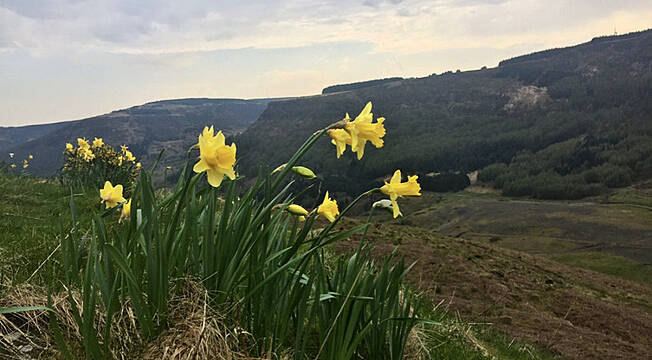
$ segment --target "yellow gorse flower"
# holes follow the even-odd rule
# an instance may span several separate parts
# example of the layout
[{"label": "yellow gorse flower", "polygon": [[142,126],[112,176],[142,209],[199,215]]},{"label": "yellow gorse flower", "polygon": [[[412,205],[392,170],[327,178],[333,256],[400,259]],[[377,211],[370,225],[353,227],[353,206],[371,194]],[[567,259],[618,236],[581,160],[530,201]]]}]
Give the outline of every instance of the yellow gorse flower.
[{"label": "yellow gorse flower", "polygon": [[121,216],[119,222],[123,221],[124,219],[128,219],[130,215],[131,204],[131,200],[133,199],[129,199],[126,203],[123,204],[122,209]]},{"label": "yellow gorse flower", "polygon": [[408,176],[408,182],[401,182],[401,170],[396,170],[389,183],[385,182],[385,185],[382,186],[380,191],[389,196],[392,203],[393,211],[393,216],[394,218],[398,217],[400,212],[396,199],[403,196],[421,196],[420,192],[421,188],[417,181],[418,175]]},{"label": "yellow gorse flower", "polygon": [[287,207],[287,211],[294,215],[301,216],[305,216],[309,214],[309,213],[306,209],[299,205],[295,204],[292,204]]},{"label": "yellow gorse flower", "polygon": [[93,149],[94,148],[102,147],[104,144],[102,138],[94,138],[92,145]]},{"label": "yellow gorse flower", "polygon": [[337,215],[339,215],[339,211],[338,206],[336,200],[329,198],[329,194],[330,193],[326,192],[325,197],[321,205],[317,209],[317,213],[327,218],[330,222],[334,221]]},{"label": "yellow gorse flower", "polygon": [[220,130],[215,136],[213,126],[209,127],[205,127],[203,131],[199,136],[198,143],[200,150],[200,160],[193,167],[193,172],[200,173],[206,171],[209,184],[214,187],[219,187],[225,175],[233,181],[236,176],[233,166],[236,160],[236,146],[233,142],[229,147],[225,143],[225,137]]},{"label": "yellow gorse flower", "polygon": [[100,193],[101,201],[105,203],[107,209],[115,207],[119,203],[126,201],[122,194],[123,192],[123,186],[119,184],[113,187],[110,181],[106,181],[103,189],[100,189]]}]

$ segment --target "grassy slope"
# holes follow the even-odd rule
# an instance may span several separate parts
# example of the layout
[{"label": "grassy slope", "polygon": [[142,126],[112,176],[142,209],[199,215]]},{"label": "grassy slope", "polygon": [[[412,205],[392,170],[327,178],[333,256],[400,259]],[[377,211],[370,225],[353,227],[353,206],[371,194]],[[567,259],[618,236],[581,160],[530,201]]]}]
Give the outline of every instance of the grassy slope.
[{"label": "grassy slope", "polygon": [[[652,244],[648,243],[652,235],[652,211],[644,207],[650,200],[649,190],[629,187],[602,198],[579,202],[559,202],[514,200],[491,193],[480,193],[476,190],[450,194],[425,193],[423,197],[405,199],[401,208],[408,217],[393,222],[423,227],[456,237],[494,244],[506,248],[549,257],[560,262],[640,282],[652,283]],[[391,221],[389,216],[383,214],[383,220]]]},{"label": "grassy slope", "polygon": [[[492,328],[504,331],[508,336],[540,346],[569,359],[641,358],[652,349],[652,342],[648,336],[652,331],[652,286],[564,265],[544,258],[502,248],[490,244],[451,237],[423,229],[404,225],[377,223],[368,235],[376,241],[376,250],[378,255],[397,249],[399,256],[405,256],[407,262],[418,261],[408,277],[434,302],[448,304],[449,311],[459,313],[463,319],[492,324]],[[356,241],[339,244],[338,249],[344,252],[356,247]]]},{"label": "grassy slope", "polygon": [[[60,255],[56,249],[62,235],[72,224],[70,213],[70,192],[54,182],[24,176],[20,177],[10,176],[0,173],[0,212],[5,220],[0,223],[0,299],[5,291],[27,280],[33,285],[55,286],[60,275],[58,271],[58,263]],[[430,299],[424,297],[423,305],[424,317],[441,322],[441,326],[424,325],[420,327],[420,336],[412,341],[413,352],[423,359],[474,359],[481,360],[495,358],[521,359],[526,360],[556,358],[526,343],[515,341],[513,337],[506,337],[489,326],[469,324],[442,306],[435,306]],[[90,216],[98,206],[97,199],[93,191],[81,194],[75,194],[75,204],[79,215],[78,220],[82,229],[90,227]]]},{"label": "grassy slope", "polygon": [[[5,285],[23,282],[28,279],[35,285],[52,285],[54,281],[52,270],[56,271],[59,254],[53,254],[51,260],[38,271],[39,267],[58,245],[62,235],[71,228],[72,220],[70,208],[70,192],[52,181],[24,176],[17,177],[9,176],[0,172],[0,240],[0,295]],[[89,214],[90,209],[97,206],[93,194],[78,194],[74,194],[77,210],[83,214]],[[91,220],[86,216],[79,219],[81,228],[88,228]]]}]

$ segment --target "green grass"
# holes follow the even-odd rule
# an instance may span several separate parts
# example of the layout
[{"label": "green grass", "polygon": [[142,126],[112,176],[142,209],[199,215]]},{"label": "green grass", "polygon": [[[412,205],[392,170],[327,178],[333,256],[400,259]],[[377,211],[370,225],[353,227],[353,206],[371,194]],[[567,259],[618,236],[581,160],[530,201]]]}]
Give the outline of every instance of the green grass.
[{"label": "green grass", "polygon": [[632,204],[652,208],[652,186],[649,185],[650,181],[648,181],[647,185],[642,183],[641,188],[632,187],[632,186],[626,188],[620,189],[611,194],[607,195],[603,200],[608,203],[621,203]]},{"label": "green grass", "polygon": [[435,307],[425,299],[422,304],[423,316],[438,322],[438,325],[423,325],[419,328],[420,338],[424,343],[426,351],[422,353],[423,359],[442,360],[482,360],[499,359],[522,360],[551,360],[559,358],[533,345],[511,339],[505,335],[493,329],[491,325],[481,324],[469,324],[462,321],[453,314],[439,307]]},{"label": "green grass", "polygon": [[[52,254],[61,241],[61,234],[68,232],[72,225],[70,202],[70,191],[54,181],[28,177],[18,177],[0,174],[0,213],[11,220],[2,222],[0,230],[0,268],[5,279],[10,281],[4,285],[12,286],[26,281],[30,283],[49,286],[54,285],[63,279],[60,262],[61,257],[58,251]],[[422,352],[423,359],[476,359],[480,360],[496,358],[525,359],[553,359],[544,353],[527,344],[515,343],[487,326],[469,326],[444,311],[435,308],[433,304],[423,300],[424,312],[421,317],[435,320],[442,325],[424,324],[421,339],[424,343],[426,352]],[[74,203],[80,216],[77,220],[82,233],[91,227],[89,214],[96,213],[100,208],[96,194],[92,191],[74,194]]]},{"label": "green grass", "polygon": [[[0,217],[4,220],[0,221],[0,294],[5,286],[23,282],[29,279],[30,283],[40,285],[51,285],[56,281],[57,275],[52,273],[52,267],[47,264],[37,271],[43,262],[52,252],[60,242],[60,238],[65,229],[71,229],[72,219],[70,209],[70,191],[62,187],[54,181],[24,176],[16,176],[0,172]],[[74,194],[76,205],[82,214],[90,214],[90,209],[99,206],[91,193],[78,194]],[[82,229],[88,229],[91,219],[86,215],[78,220]],[[50,258],[49,264],[55,264],[59,257],[58,253]]]},{"label": "green grass", "polygon": [[652,283],[652,266],[639,263],[626,258],[601,252],[576,252],[567,254],[552,256],[554,260],[565,264],[579,267],[619,277],[630,280],[648,284]]}]

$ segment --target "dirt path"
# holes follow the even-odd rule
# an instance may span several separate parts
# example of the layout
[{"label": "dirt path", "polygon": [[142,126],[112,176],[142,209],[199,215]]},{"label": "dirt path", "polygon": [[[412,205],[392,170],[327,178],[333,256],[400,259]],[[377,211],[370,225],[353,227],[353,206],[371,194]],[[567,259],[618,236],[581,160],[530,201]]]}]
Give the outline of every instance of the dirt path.
[{"label": "dirt path", "polygon": [[[405,257],[408,262],[418,261],[409,277],[410,281],[426,292],[435,302],[445,301],[466,320],[488,322],[512,337],[542,346],[569,359],[649,359],[652,352],[652,287],[589,271],[566,266],[535,256],[482,243],[449,237],[415,227],[383,224],[374,224],[368,234],[376,243],[374,254],[379,256],[390,253],[397,245],[399,255]],[[346,251],[356,248],[357,238],[334,245],[337,251]],[[347,220],[349,226],[357,221]]]}]

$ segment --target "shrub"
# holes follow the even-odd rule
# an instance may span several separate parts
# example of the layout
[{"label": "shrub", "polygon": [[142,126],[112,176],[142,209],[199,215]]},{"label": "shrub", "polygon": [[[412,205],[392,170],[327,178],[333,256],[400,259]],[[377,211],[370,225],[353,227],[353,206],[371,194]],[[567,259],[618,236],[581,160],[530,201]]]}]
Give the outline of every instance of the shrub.
[{"label": "shrub", "polygon": [[422,175],[419,178],[423,189],[428,191],[441,192],[455,192],[460,191],[469,186],[470,186],[470,180],[466,174],[446,173],[441,173],[434,176]]},{"label": "shrub", "polygon": [[482,182],[491,182],[501,175],[507,172],[508,168],[506,164],[502,163],[496,163],[487,166],[479,171],[478,176],[478,180]]},{"label": "shrub", "polygon": [[102,139],[96,138],[92,145],[84,139],[79,138],[77,141],[79,146],[75,148],[72,144],[68,143],[64,152],[64,163],[60,171],[59,179],[64,185],[79,188],[99,188],[107,181],[116,184],[124,184],[128,190],[138,174],[141,165],[140,164],[126,146],[122,145],[120,151],[115,150],[111,145],[102,143]]}]

